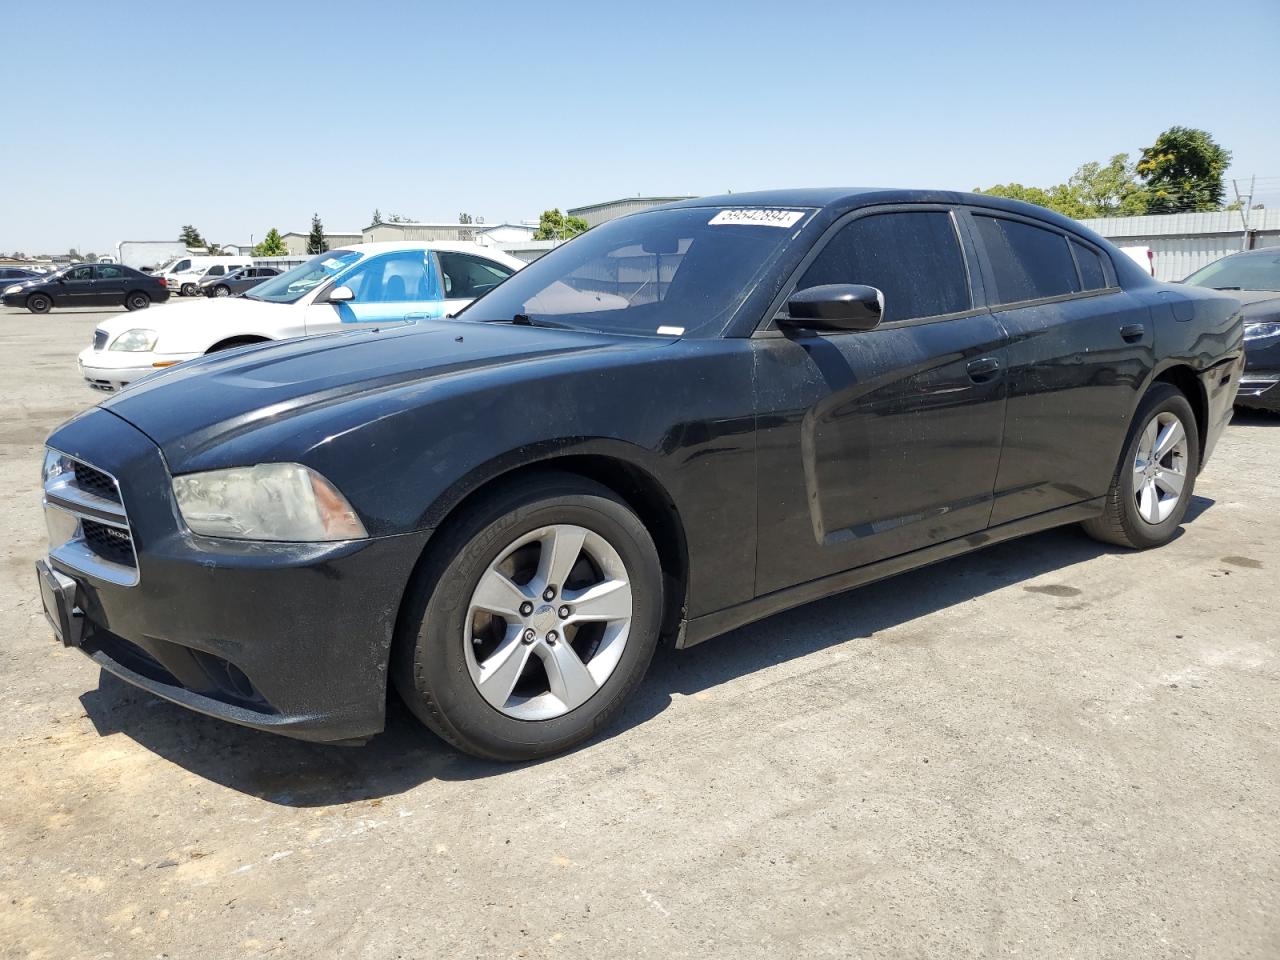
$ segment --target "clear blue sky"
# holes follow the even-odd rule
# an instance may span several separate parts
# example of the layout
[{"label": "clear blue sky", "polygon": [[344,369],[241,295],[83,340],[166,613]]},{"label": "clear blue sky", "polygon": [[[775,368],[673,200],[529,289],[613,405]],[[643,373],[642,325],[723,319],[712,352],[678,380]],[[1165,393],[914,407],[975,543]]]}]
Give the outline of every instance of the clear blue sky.
[{"label": "clear blue sky", "polygon": [[1070,3],[843,2],[517,2],[163,3],[94,1],[7,8],[0,68],[6,119],[0,131],[0,251],[110,250],[119,239],[171,239],[188,221],[222,243],[260,239],[267,228],[305,230],[315,210],[332,231],[366,226],[373,209],[450,222],[463,210],[495,222],[627,195],[719,192],[802,185],[899,185],[966,189],[1006,181],[1043,185],[1063,181],[1081,162],[1139,149],[1172,123],[1204,127],[1234,153],[1233,175],[1272,175],[1269,207],[1280,203],[1280,86],[1269,73],[1280,49],[1280,1],[1238,0],[1225,4],[1078,0]]}]

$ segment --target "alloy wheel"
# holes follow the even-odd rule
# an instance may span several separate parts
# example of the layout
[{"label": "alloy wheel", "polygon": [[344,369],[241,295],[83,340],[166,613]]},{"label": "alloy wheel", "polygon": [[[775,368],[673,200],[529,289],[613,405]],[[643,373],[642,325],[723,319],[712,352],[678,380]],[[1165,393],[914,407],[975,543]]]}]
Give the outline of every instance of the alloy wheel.
[{"label": "alloy wheel", "polygon": [[619,663],[628,638],[633,612],[631,580],[618,552],[604,537],[582,526],[557,523],[528,532],[501,550],[479,579],[470,599],[463,641],[471,679],[486,702],[507,716],[522,720],[551,720],[582,706],[605,684]]},{"label": "alloy wheel", "polygon": [[1165,411],[1159,413],[1148,422],[1141,435],[1133,465],[1133,492],[1139,516],[1148,524],[1155,525],[1167,519],[1177,506],[1187,479],[1188,463],[1188,440],[1182,420],[1173,413]]}]

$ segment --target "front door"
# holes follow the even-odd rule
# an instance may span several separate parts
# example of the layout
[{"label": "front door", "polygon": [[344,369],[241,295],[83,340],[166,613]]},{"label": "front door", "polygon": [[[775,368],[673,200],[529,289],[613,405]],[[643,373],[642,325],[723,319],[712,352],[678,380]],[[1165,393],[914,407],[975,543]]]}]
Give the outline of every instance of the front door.
[{"label": "front door", "polygon": [[880,327],[866,332],[757,337],[759,536],[756,590],[762,594],[983,530],[988,525],[1003,431],[1005,334],[987,310],[975,309],[965,251],[973,252],[946,208],[913,208],[859,215],[833,234],[798,282],[796,289],[831,283],[859,283],[876,287],[884,294],[884,316]]},{"label": "front door", "polygon": [[[308,334],[366,327],[386,327],[444,314],[443,298],[437,273],[429,250],[413,249],[388,253],[368,258],[334,279],[327,291],[323,291],[307,309],[306,324]],[[327,294],[338,287],[348,287],[353,295],[349,301],[329,303]]]},{"label": "front door", "polygon": [[94,304],[93,298],[95,293],[93,271],[92,265],[81,265],[66,271],[51,292],[55,304],[63,307],[89,306]]}]

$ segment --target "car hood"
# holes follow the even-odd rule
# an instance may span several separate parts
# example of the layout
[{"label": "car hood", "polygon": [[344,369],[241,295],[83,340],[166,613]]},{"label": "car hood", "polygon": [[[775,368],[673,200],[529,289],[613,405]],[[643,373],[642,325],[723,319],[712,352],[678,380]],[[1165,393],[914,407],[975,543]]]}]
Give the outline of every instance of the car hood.
[{"label": "car hood", "polygon": [[615,336],[503,324],[443,320],[430,321],[384,331],[359,331],[261,344],[227,351],[184,363],[134,383],[100,405],[139,428],[163,449],[175,470],[181,461],[227,437],[325,406],[380,391],[442,379],[476,375],[493,367],[531,363],[578,352],[656,347],[671,340]]},{"label": "car hood", "polygon": [[156,353],[202,353],[229,331],[232,335],[270,334],[280,325],[289,323],[297,304],[283,304],[243,298],[202,298],[186,302],[170,302],[162,308],[139,313],[120,314],[97,325],[113,336],[128,330],[140,328],[155,330],[158,334]]}]

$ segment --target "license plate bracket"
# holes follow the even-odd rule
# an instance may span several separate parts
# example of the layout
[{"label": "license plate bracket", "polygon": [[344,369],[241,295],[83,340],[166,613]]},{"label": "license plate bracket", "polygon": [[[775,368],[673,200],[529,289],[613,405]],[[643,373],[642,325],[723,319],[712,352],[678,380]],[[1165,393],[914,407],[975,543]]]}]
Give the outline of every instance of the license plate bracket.
[{"label": "license plate bracket", "polygon": [[82,638],[84,618],[83,612],[76,604],[77,585],[75,580],[55,570],[44,560],[38,560],[35,566],[45,615],[57,640],[67,647],[80,647]]}]

